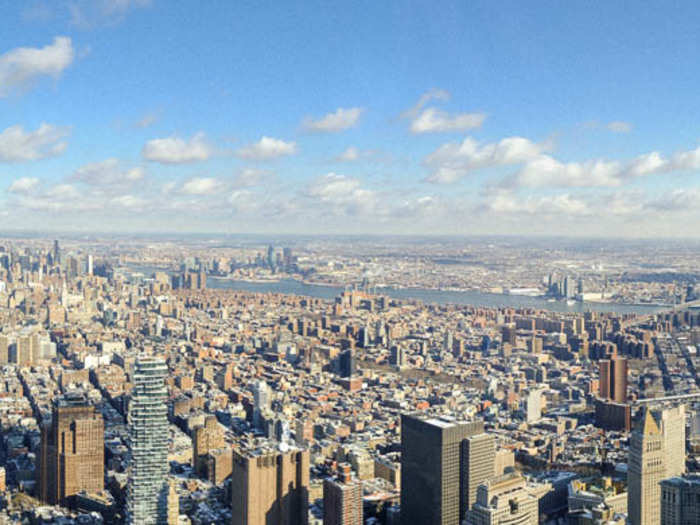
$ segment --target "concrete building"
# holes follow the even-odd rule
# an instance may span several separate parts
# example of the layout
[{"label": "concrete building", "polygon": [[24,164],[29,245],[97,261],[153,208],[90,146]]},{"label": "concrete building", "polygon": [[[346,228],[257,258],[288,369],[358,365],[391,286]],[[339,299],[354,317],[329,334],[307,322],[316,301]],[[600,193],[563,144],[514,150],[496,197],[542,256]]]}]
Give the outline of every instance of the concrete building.
[{"label": "concrete building", "polygon": [[306,525],[308,521],[309,481],[310,476],[309,455],[308,450],[292,449],[287,451],[283,444],[280,449],[266,448],[233,452],[232,485],[232,525]]},{"label": "concrete building", "polygon": [[[468,507],[468,487],[466,459],[463,452],[466,447],[462,444],[467,438],[483,433],[483,422],[459,422],[447,419],[425,418],[415,415],[404,414],[401,418],[401,521],[403,525],[412,525],[418,523],[426,525],[459,525]],[[475,442],[474,453],[477,448]]]},{"label": "concrete building", "polygon": [[655,411],[655,418],[660,422],[660,426],[664,439],[665,463],[665,478],[677,476],[681,476],[685,473],[686,445],[685,406],[680,405],[672,408],[666,408],[662,410]]},{"label": "concrete building", "polygon": [[90,405],[83,394],[66,394],[55,399],[52,410],[52,421],[42,428],[39,485],[40,498],[47,503],[65,505],[68,498],[81,492],[98,493],[104,489],[104,422],[101,414]]},{"label": "concrete building", "polygon": [[345,463],[339,465],[338,479],[325,479],[323,486],[323,525],[363,525],[362,481],[353,477],[350,464]]},{"label": "concrete building", "polygon": [[167,416],[167,389],[164,382],[169,370],[163,360],[144,356],[136,360],[134,372],[133,385],[128,414],[130,466],[128,484],[127,507],[126,515],[128,524],[136,525],[165,524],[168,518],[167,504],[169,489],[166,477],[169,471],[168,458],[169,432]]},{"label": "concrete building", "polygon": [[536,492],[530,488],[520,474],[513,472],[492,479],[480,485],[477,490],[477,498],[475,503],[466,515],[466,525],[539,525],[539,498]]},{"label": "concrete building", "polygon": [[661,482],[661,525],[700,525],[700,476],[694,475],[695,476],[677,477],[672,477]]},{"label": "concrete building", "polygon": [[601,359],[599,362],[599,394],[602,399],[611,400],[617,403],[625,403],[627,400],[628,378],[628,363],[626,358],[616,357],[610,359]]},{"label": "concrete building", "polygon": [[542,416],[542,399],[543,391],[539,388],[533,388],[528,394],[525,402],[526,404],[526,420],[528,424],[534,424],[541,420]]},{"label": "concrete building", "polygon": [[491,478],[495,476],[495,440],[494,436],[484,433],[467,438],[463,441],[462,446],[463,469],[466,476],[467,506],[467,511],[475,503],[476,499],[477,487]]},{"label": "concrete building", "polygon": [[665,477],[665,461],[664,438],[659,425],[649,408],[645,408],[642,420],[631,434],[628,465],[628,504],[629,520],[631,525],[658,525],[660,521],[660,501],[661,495],[659,482]]}]

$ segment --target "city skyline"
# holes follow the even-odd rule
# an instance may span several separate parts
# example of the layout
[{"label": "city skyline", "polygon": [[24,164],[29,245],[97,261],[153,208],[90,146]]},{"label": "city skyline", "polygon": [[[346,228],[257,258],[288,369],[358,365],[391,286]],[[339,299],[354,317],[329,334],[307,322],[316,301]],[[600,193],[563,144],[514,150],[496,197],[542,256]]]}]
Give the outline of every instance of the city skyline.
[{"label": "city skyline", "polygon": [[609,5],[593,10],[574,5],[471,4],[347,5],[338,10],[311,3],[291,7],[167,4],[156,0],[102,1],[34,2],[5,8],[8,29],[0,37],[0,219],[6,230],[340,234],[366,233],[563,235],[601,237],[698,237],[688,226],[698,219],[700,154],[697,131],[697,74],[692,67],[699,15],[692,3],[646,5],[644,11]]}]

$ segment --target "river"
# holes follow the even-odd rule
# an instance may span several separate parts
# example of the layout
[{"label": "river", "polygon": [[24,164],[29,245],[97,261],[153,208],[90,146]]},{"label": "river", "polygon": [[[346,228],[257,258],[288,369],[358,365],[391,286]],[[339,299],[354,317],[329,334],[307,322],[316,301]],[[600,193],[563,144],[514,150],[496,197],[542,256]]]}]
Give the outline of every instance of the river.
[{"label": "river", "polygon": [[[537,297],[470,291],[451,291],[416,288],[408,288],[400,289],[388,287],[389,288],[377,288],[377,292],[396,299],[411,300],[418,300],[428,303],[469,305],[487,307],[535,308],[560,312],[578,312],[593,311],[622,313],[648,314],[664,309],[657,305],[632,305],[611,303],[577,302],[571,305],[564,301],[551,302],[541,297]],[[261,293],[277,293],[307,296],[330,300],[339,295],[345,289],[341,287],[308,284],[292,279],[269,282],[256,282],[209,277],[206,284],[210,289],[227,289]],[[172,273],[165,269],[148,266],[129,265],[129,270],[149,276],[156,271],[164,271]]]}]

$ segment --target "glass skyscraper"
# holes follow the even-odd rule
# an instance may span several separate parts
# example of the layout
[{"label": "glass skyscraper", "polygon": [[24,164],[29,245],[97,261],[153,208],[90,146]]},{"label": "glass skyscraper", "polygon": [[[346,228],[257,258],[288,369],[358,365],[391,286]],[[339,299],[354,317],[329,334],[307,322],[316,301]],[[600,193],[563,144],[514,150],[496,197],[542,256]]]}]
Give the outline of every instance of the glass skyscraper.
[{"label": "glass skyscraper", "polygon": [[135,525],[167,524],[167,502],[168,486],[167,482],[169,433],[167,415],[167,391],[165,380],[168,370],[163,360],[149,357],[138,358],[135,365],[132,391],[128,414],[130,455],[127,506],[127,523]]}]

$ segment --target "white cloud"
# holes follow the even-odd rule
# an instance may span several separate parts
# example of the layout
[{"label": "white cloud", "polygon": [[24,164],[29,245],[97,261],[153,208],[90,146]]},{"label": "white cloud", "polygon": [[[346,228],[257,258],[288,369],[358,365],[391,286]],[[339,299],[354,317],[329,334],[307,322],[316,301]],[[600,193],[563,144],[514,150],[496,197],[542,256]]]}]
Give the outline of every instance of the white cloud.
[{"label": "white cloud", "polygon": [[260,206],[260,199],[255,198],[252,192],[248,190],[242,189],[233,191],[229,196],[227,200],[228,203],[234,212],[239,213],[251,213],[257,211]]},{"label": "white cloud", "polygon": [[85,28],[89,28],[101,23],[113,23],[121,21],[125,16],[129,10],[149,6],[152,0],[73,0],[68,4],[68,8],[71,24]]},{"label": "white cloud", "polygon": [[21,177],[23,178],[16,179],[9,187],[7,191],[11,193],[20,193],[22,194],[31,192],[34,189],[39,185],[39,179],[30,177]]},{"label": "white cloud", "polygon": [[415,118],[423,107],[432,100],[447,101],[450,99],[450,93],[445,90],[434,88],[421,95],[421,96],[415,105],[405,111],[401,115],[402,118],[411,119]]},{"label": "white cloud", "polygon": [[116,207],[129,209],[142,208],[148,204],[147,200],[141,197],[128,194],[126,195],[118,196],[111,199],[110,203]]},{"label": "white cloud", "polygon": [[263,136],[259,141],[239,149],[236,153],[239,158],[251,160],[268,160],[296,153],[297,147],[295,142],[286,142],[280,139]]},{"label": "white cloud", "polygon": [[442,132],[463,131],[478,128],[482,125],[486,117],[484,113],[463,113],[450,115],[446,112],[432,107],[423,110],[411,123],[410,130],[416,134],[436,132]]},{"label": "white cloud", "polygon": [[358,122],[364,109],[357,107],[351,108],[338,108],[335,112],[330,113],[319,119],[315,120],[308,118],[302,124],[304,129],[315,132],[338,132],[355,126]]},{"label": "white cloud", "polygon": [[184,183],[181,189],[181,193],[192,195],[210,195],[220,190],[221,182],[214,178],[208,178],[192,178]]},{"label": "white cloud", "polygon": [[73,179],[87,184],[96,186],[105,185],[115,185],[119,184],[130,183],[141,180],[145,177],[145,170],[141,167],[136,167],[126,170],[121,168],[119,160],[115,158],[110,158],[103,161],[87,164],[77,169],[72,176]]},{"label": "white cloud", "polygon": [[679,152],[673,155],[670,162],[671,169],[680,170],[696,170],[700,169],[700,147],[693,150],[683,152]]},{"label": "white cloud", "polygon": [[147,128],[151,126],[156,122],[157,122],[159,118],[159,114],[154,112],[150,112],[145,114],[142,118],[135,122],[135,126],[139,128]]},{"label": "white cloud", "polygon": [[468,137],[461,143],[448,143],[441,146],[426,158],[425,163],[432,169],[432,173],[426,178],[427,182],[442,183],[453,183],[474,171],[495,166],[519,164],[537,158],[546,147],[521,137],[511,137],[503,139],[497,143],[493,143],[481,145],[474,140]]},{"label": "white cloud", "polygon": [[350,146],[339,155],[336,158],[337,161],[346,162],[350,162],[358,160],[360,158],[361,154],[360,150],[354,146]]},{"label": "white cloud", "polygon": [[568,215],[575,216],[590,215],[592,211],[588,203],[567,193],[551,196],[519,196],[509,191],[502,191],[487,197],[483,203],[483,207],[496,214],[557,215]]},{"label": "white cloud", "polygon": [[39,48],[19,47],[0,55],[0,98],[28,88],[41,76],[58,77],[73,61],[75,55],[70,37],[59,36],[55,38],[52,44]]},{"label": "white cloud", "polygon": [[19,125],[11,126],[0,133],[0,162],[19,162],[36,160],[56,156],[62,153],[68,145],[63,139],[69,135],[69,128],[42,123],[35,131],[25,131],[23,127]]},{"label": "white cloud", "polygon": [[612,121],[607,124],[607,129],[615,133],[630,133],[632,130],[632,126],[630,123],[622,121]]},{"label": "white cloud", "polygon": [[241,188],[247,187],[251,187],[259,185],[268,177],[272,175],[269,171],[253,168],[243,168],[237,175],[234,180],[234,186]]},{"label": "white cloud", "polygon": [[307,195],[321,203],[331,205],[329,212],[336,214],[344,214],[355,215],[361,213],[369,214],[375,210],[377,203],[377,196],[376,192],[362,188],[361,183],[358,179],[353,178],[331,172],[316,179],[307,189]]},{"label": "white cloud", "polygon": [[517,173],[516,178],[518,185],[530,187],[572,187],[617,186],[621,184],[620,176],[622,172],[622,167],[618,162],[601,160],[597,160],[580,163],[573,162],[563,163],[547,155],[542,155],[530,161]]},{"label": "white cloud", "polygon": [[165,164],[177,164],[208,160],[213,155],[213,149],[206,139],[204,133],[199,132],[188,140],[173,136],[164,138],[152,139],[145,144],[142,150],[142,155],[145,159]]}]

